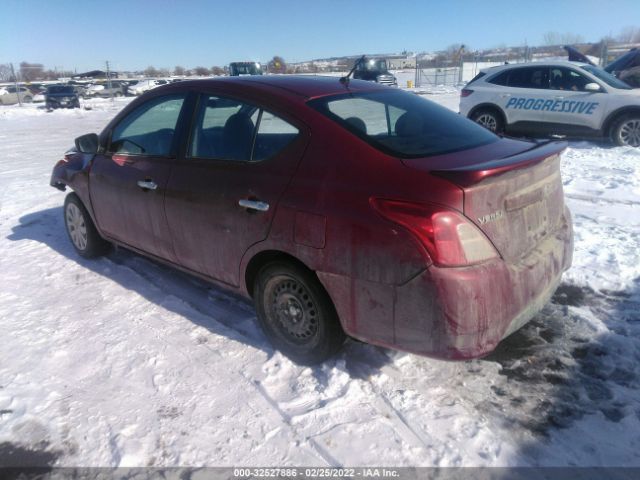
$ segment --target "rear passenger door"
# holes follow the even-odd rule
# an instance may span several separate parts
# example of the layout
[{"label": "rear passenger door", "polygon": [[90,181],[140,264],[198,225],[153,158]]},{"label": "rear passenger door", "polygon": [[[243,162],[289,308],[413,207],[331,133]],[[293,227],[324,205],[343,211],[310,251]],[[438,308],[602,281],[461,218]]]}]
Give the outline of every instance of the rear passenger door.
[{"label": "rear passenger door", "polygon": [[529,66],[514,68],[507,71],[504,78],[505,88],[497,94],[496,103],[501,106],[507,118],[507,124],[528,129],[534,128],[541,131],[545,129],[545,117],[543,109],[544,102],[550,98],[549,83],[549,66]]},{"label": "rear passenger door", "polygon": [[239,285],[239,268],[242,257],[249,247],[266,238],[279,200],[303,155],[308,139],[308,132],[305,125],[294,119],[275,114],[254,104],[224,95],[212,94],[201,94],[195,112],[189,140],[173,170],[168,182],[165,203],[166,214],[178,263],[187,268],[231,285]]}]

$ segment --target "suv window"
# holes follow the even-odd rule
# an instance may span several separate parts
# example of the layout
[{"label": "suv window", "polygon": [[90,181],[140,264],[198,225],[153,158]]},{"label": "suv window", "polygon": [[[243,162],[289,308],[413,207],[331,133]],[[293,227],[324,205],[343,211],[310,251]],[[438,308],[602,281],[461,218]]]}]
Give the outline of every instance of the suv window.
[{"label": "suv window", "polygon": [[354,93],[344,94],[311,100],[308,104],[340,125],[353,133],[374,147],[386,153],[404,158],[417,158],[454,152],[473,148],[498,141],[498,137],[477,124],[469,121],[445,108],[417,96],[390,89],[384,92]]},{"label": "suv window", "polygon": [[510,87],[540,89],[547,89],[549,85],[549,67],[528,67],[524,68],[516,68],[509,71],[509,73],[507,85]]},{"label": "suv window", "polygon": [[489,83],[495,84],[497,85],[506,86],[508,78],[510,72],[511,71],[507,70],[499,73],[486,81]]},{"label": "suv window", "polygon": [[563,67],[552,67],[550,75],[550,88],[556,90],[586,91],[584,90],[585,85],[591,82],[588,78],[571,69]]},{"label": "suv window", "polygon": [[185,98],[184,94],[177,94],[153,99],[145,103],[130,113],[113,129],[109,151],[113,153],[122,153],[155,156],[170,156],[176,126]]},{"label": "suv window", "polygon": [[190,148],[190,156],[194,158],[206,158],[245,161],[266,159],[281,150],[292,141],[298,134],[298,130],[280,118],[255,106],[232,99],[216,96],[204,95],[201,99],[192,136]]}]

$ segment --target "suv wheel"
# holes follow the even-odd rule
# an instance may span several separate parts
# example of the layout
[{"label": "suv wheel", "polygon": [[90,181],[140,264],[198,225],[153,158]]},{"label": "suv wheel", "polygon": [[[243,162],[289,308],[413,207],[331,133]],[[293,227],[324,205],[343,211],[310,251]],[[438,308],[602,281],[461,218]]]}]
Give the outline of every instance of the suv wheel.
[{"label": "suv wheel", "polygon": [[640,147],[640,114],[631,114],[633,115],[624,116],[614,123],[611,132],[611,139],[616,145],[625,146]]},{"label": "suv wheel", "polygon": [[480,125],[497,134],[502,133],[504,129],[504,123],[501,116],[495,109],[489,108],[485,108],[479,110],[472,115],[471,119]]},{"label": "suv wheel", "polygon": [[284,262],[273,262],[263,267],[257,276],[254,287],[254,299],[259,323],[274,347],[299,364],[310,365],[318,364],[329,358],[339,350],[345,339],[345,335],[340,325],[336,311],[327,293],[312,273],[299,266]]},{"label": "suv wheel", "polygon": [[79,198],[75,193],[71,193],[65,198],[64,207],[64,215],[66,230],[73,245],[78,254],[86,258],[91,258],[99,256],[107,252],[109,248],[110,244],[101,237],[97,231],[91,217]]}]

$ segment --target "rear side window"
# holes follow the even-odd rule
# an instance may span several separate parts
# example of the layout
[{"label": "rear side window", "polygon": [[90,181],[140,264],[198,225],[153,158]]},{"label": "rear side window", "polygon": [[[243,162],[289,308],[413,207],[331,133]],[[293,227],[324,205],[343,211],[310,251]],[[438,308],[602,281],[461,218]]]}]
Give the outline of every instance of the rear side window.
[{"label": "rear side window", "polygon": [[241,161],[258,161],[271,157],[283,149],[296,138],[299,132],[297,128],[272,113],[265,111],[254,105],[223,97],[206,95],[201,98],[192,135],[189,156],[193,158],[218,159]]},{"label": "rear side window", "polygon": [[176,127],[184,101],[184,94],[159,97],[145,103],[126,116],[113,130],[109,152],[114,153],[122,153],[155,156],[170,156]]},{"label": "rear side window", "polygon": [[487,80],[487,82],[498,85],[504,86],[508,85],[507,84],[509,72],[508,70],[500,73]]},{"label": "rear side window", "polygon": [[361,138],[374,147],[386,153],[404,158],[415,158],[442,154],[469,149],[497,141],[498,137],[477,124],[458,115],[447,109],[413,94],[389,89],[383,92],[357,93],[320,98],[310,101],[309,105]]},{"label": "rear side window", "polygon": [[509,71],[508,80],[508,87],[539,89],[547,89],[549,86],[549,67],[528,67],[526,68],[516,68]]},{"label": "rear side window", "polygon": [[256,161],[268,158],[285,148],[289,144],[297,137],[299,130],[282,119],[267,111],[262,111],[260,117],[252,159]]}]

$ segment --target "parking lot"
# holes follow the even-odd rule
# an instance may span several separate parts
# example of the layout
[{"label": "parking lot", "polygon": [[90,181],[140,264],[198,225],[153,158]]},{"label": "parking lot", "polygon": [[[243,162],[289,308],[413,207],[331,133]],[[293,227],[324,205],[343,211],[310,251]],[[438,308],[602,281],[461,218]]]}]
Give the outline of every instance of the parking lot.
[{"label": "parking lot", "polygon": [[[121,249],[93,262],[79,258],[67,238],[62,215],[63,194],[48,185],[52,166],[80,134],[99,131],[130,99],[83,99],[81,109],[47,111],[36,104],[0,108],[0,237],[0,326],[4,334],[0,349],[0,454],[38,464],[113,466],[287,465],[496,466],[531,465],[640,466],[640,150],[601,142],[571,141],[562,161],[563,186],[575,225],[575,260],[550,304],[528,325],[504,341],[494,353],[484,359],[458,363],[433,360],[350,341],[340,356],[316,368],[299,367],[272,349],[257,326],[252,305],[210,285]],[[459,91],[441,88],[424,97],[458,111]]]}]

